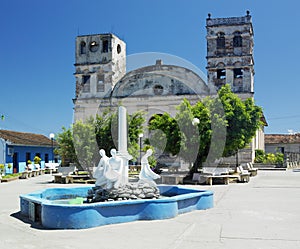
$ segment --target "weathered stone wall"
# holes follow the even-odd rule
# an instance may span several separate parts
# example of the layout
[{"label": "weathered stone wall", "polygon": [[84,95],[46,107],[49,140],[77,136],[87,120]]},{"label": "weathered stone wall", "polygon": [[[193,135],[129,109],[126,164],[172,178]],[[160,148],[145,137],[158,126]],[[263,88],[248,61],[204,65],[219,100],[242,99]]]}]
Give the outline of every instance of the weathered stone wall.
[{"label": "weathered stone wall", "polygon": [[[254,91],[254,71],[253,67],[254,63],[253,56],[253,32],[251,16],[248,13],[247,16],[230,18],[207,18],[207,60],[208,80],[208,84],[214,84],[218,88],[227,83],[231,85],[232,91],[239,93],[247,92],[252,94]],[[234,46],[234,38],[237,33],[242,37],[242,46]],[[224,43],[224,47],[221,48],[217,46],[217,42],[218,36],[222,33],[225,41]],[[243,69],[243,77],[235,78],[234,75],[234,70],[239,68]],[[217,72],[220,68],[225,70],[225,77],[219,78]]]}]

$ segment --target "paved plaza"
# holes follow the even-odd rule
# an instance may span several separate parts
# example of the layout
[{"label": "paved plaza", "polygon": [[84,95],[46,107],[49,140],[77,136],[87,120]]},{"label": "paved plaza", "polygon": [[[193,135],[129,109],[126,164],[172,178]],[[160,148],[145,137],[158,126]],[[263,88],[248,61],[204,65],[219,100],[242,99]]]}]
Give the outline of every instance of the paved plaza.
[{"label": "paved plaza", "polygon": [[[19,195],[27,193],[44,188],[63,186],[63,185],[50,183],[54,177],[50,175],[45,175],[25,180],[19,180],[7,183],[0,183],[0,194],[1,198],[0,213],[0,249],[50,249],[54,248],[65,249],[74,248],[121,249],[175,249],[179,248],[186,249],[242,248],[269,249],[296,249],[300,248],[300,172],[289,171],[259,171],[257,176],[251,179],[250,183],[232,183],[228,185],[215,185],[211,186],[197,185],[188,187],[213,190],[215,194],[215,207],[211,209],[202,211],[195,211],[180,215],[172,219],[155,221],[138,221],[129,223],[117,224],[81,230],[52,230],[44,229],[18,219],[19,205]],[[75,185],[64,185],[69,187],[76,186]]]}]

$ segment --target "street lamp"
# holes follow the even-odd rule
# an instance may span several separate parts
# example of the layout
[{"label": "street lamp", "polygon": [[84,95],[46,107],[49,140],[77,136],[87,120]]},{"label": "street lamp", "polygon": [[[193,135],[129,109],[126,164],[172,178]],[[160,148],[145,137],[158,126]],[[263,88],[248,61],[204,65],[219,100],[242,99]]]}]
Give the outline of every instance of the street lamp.
[{"label": "street lamp", "polygon": [[194,126],[199,124],[200,122],[201,121],[197,118],[194,118],[192,121],[192,125]]},{"label": "street lamp", "polygon": [[54,133],[50,133],[49,136],[51,140],[52,155],[52,163],[54,158],[53,147],[53,143],[55,135]]},{"label": "street lamp", "polygon": [[141,166],[141,161],[142,147],[142,143],[143,133],[140,133],[139,135],[140,149],[140,164]]}]

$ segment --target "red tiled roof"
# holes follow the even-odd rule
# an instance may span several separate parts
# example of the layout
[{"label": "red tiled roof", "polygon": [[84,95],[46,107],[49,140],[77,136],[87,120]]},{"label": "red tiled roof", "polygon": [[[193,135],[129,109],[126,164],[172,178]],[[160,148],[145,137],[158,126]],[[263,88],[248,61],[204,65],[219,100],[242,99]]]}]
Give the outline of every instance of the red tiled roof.
[{"label": "red tiled roof", "polygon": [[51,146],[52,144],[52,140],[47,137],[43,135],[31,133],[20,132],[5,130],[0,130],[0,138],[1,138],[10,142],[13,144],[21,145],[44,146]]},{"label": "red tiled roof", "polygon": [[265,144],[291,144],[300,143],[300,133],[296,133],[298,134],[265,134]]}]

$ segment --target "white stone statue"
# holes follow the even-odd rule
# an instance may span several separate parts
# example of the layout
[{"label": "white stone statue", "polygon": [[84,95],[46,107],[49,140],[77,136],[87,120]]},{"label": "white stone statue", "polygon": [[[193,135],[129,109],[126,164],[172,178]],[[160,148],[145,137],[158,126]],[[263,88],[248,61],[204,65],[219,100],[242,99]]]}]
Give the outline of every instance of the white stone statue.
[{"label": "white stone statue", "polygon": [[148,157],[152,155],[153,152],[152,149],[148,149],[143,157],[142,156],[141,163],[141,170],[139,176],[139,182],[137,183],[142,184],[147,183],[151,186],[156,187],[156,184],[154,180],[160,178],[160,175],[157,174],[151,170],[148,160]]},{"label": "white stone statue", "polygon": [[95,185],[101,187],[105,189],[118,188],[123,185],[122,184],[122,161],[117,155],[116,149],[113,149],[109,152],[111,152],[112,157],[107,157],[104,150],[102,148],[99,152],[102,158],[100,160],[96,169],[93,174],[93,177],[97,179]]},{"label": "white stone statue", "polygon": [[104,149],[100,149],[99,152],[99,153],[101,156],[101,158],[93,174],[93,176],[96,180],[96,181],[95,185],[98,186],[105,188],[106,188],[107,180],[104,173],[107,171],[108,167],[108,162],[109,158],[106,156],[105,151]]},{"label": "white stone statue", "polygon": [[108,162],[109,168],[106,173],[105,175],[108,180],[107,188],[109,189],[112,188],[118,188],[122,186],[123,185],[122,180],[123,167],[121,157],[120,159],[117,155],[116,149],[111,149],[111,151],[110,152],[112,157],[109,158]]}]

